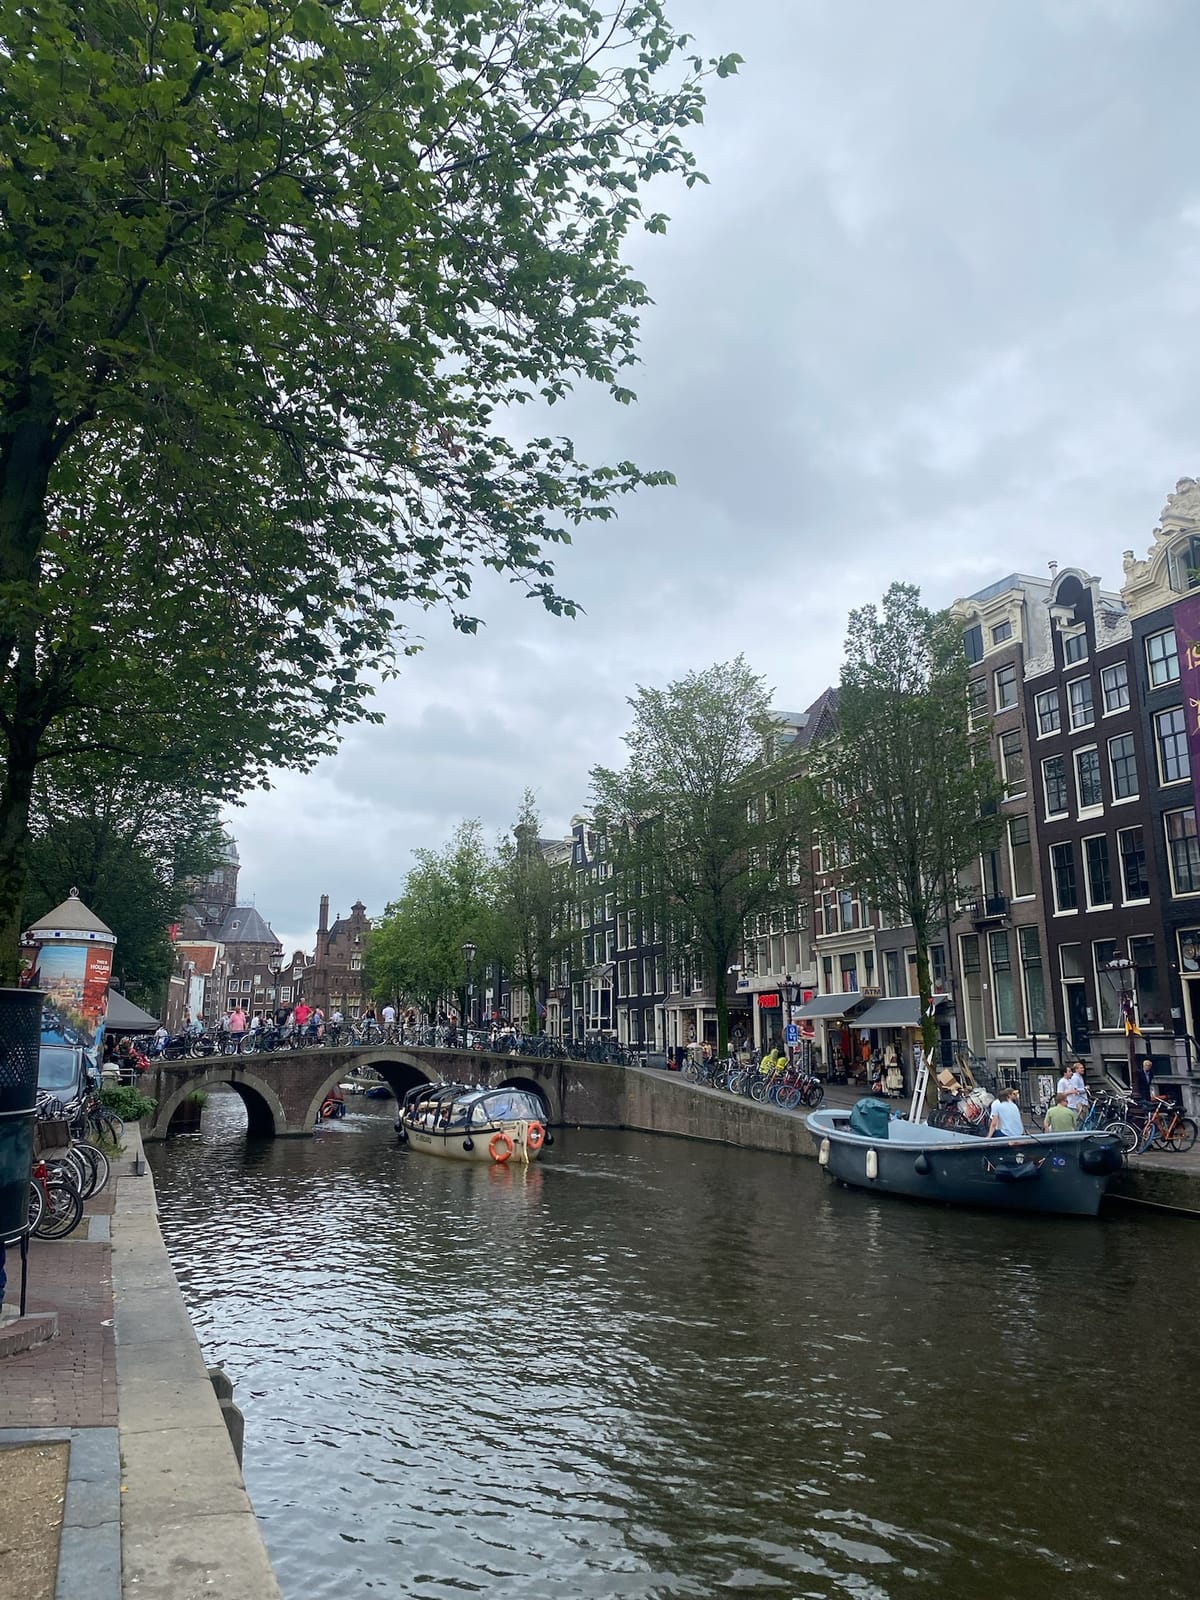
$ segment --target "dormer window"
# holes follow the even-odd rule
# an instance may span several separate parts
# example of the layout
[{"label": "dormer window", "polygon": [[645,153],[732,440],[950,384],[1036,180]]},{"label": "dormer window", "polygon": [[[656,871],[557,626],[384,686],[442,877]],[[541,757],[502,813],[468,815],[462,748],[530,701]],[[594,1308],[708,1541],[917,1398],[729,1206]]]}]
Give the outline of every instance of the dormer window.
[{"label": "dormer window", "polygon": [[1200,536],[1192,535],[1175,546],[1171,551],[1168,559],[1170,587],[1177,592],[1186,592],[1200,586]]},{"label": "dormer window", "polygon": [[1012,639],[1013,635],[1013,624],[1009,621],[1004,621],[993,627],[991,631],[992,645],[1000,645]]},{"label": "dormer window", "polygon": [[1063,636],[1063,646],[1064,662],[1069,665],[1075,664],[1086,660],[1088,656],[1088,644],[1086,630],[1081,629]]}]

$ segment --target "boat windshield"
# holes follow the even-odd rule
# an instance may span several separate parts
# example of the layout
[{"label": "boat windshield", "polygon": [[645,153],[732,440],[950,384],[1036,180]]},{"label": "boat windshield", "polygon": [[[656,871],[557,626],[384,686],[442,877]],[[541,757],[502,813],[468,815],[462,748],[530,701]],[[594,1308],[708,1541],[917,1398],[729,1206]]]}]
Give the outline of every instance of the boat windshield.
[{"label": "boat windshield", "polygon": [[521,1090],[500,1089],[483,1096],[476,1102],[474,1119],[476,1123],[502,1121],[542,1121],[545,1115],[544,1107],[536,1096]]}]

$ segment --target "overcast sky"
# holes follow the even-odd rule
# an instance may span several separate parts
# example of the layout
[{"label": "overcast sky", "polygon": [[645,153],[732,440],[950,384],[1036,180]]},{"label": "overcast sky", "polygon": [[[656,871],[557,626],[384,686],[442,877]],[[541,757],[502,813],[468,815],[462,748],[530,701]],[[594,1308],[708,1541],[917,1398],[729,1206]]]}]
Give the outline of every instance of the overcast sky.
[{"label": "overcast sky", "polygon": [[1117,588],[1124,548],[1144,555],[1164,500],[1179,477],[1199,474],[1200,180],[1194,110],[1200,10],[1191,0],[668,0],[671,17],[708,53],[739,52],[746,61],[737,77],[715,85],[695,147],[712,184],[654,199],[673,215],[669,235],[634,240],[631,260],[652,291],[632,409],[586,394],[555,420],[587,461],[624,458],[673,469],[680,483],[625,502],[619,524],[586,532],[558,560],[559,586],[587,608],[578,621],[555,620],[499,583],[481,583],[477,599],[488,626],[469,640],[435,617],[416,620],[427,646],[379,696],[387,726],[350,732],[339,755],[305,778],[287,774],[230,816],[243,860],[241,886],[289,946],[311,948],[320,894],[343,914],[358,897],[375,913],[400,890],[414,847],[440,845],[464,815],[495,832],[511,824],[526,785],[535,788],[548,833],[561,833],[586,802],[590,767],[619,760],[630,692],[744,652],[785,709],[805,707],[838,674],[846,613],[900,579],[920,582],[926,602],[940,605],[1014,570],[1043,574],[1049,560],[1086,567]]}]

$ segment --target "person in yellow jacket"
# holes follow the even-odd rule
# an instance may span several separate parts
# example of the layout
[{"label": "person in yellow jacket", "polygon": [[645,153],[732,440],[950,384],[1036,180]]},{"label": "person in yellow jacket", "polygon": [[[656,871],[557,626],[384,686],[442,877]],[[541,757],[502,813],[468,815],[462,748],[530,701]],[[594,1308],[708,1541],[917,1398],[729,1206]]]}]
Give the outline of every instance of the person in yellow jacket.
[{"label": "person in yellow jacket", "polygon": [[766,1075],[772,1074],[785,1064],[786,1058],[773,1046],[762,1059],[759,1070],[761,1074]]}]

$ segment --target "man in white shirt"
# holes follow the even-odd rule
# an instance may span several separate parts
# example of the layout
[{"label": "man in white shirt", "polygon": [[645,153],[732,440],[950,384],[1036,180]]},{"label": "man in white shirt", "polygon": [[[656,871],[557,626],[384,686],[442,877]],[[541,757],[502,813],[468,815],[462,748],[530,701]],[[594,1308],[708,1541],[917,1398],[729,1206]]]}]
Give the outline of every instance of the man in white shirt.
[{"label": "man in white shirt", "polygon": [[1020,1111],[1016,1101],[1017,1089],[1001,1089],[992,1105],[988,1137],[1013,1138],[1022,1138],[1025,1133]]},{"label": "man in white shirt", "polygon": [[392,1027],[395,1023],[396,1019],[396,1009],[389,1003],[383,1007],[381,1014],[383,1025],[388,1028]]},{"label": "man in white shirt", "polygon": [[1068,1106],[1078,1117],[1086,1110],[1089,1098],[1085,1080],[1083,1064],[1077,1060],[1069,1068],[1062,1081],[1066,1083],[1066,1088],[1058,1092],[1066,1092]]}]

